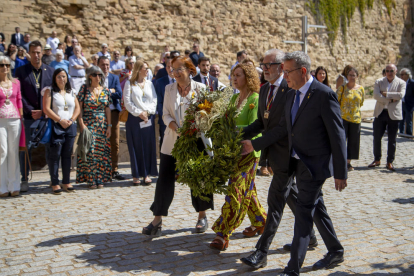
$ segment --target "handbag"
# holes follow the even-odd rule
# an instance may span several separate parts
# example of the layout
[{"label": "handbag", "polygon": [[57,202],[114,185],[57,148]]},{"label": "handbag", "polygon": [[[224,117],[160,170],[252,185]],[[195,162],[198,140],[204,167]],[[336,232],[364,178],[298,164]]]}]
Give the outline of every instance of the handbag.
[{"label": "handbag", "polygon": [[[124,124],[127,120],[128,118],[128,112],[124,106],[125,109],[122,110],[119,115],[119,121],[124,122]],[[131,91],[131,88],[130,89]],[[124,98],[124,95],[123,96]]]},{"label": "handbag", "polygon": [[[42,117],[34,122],[30,127],[32,131],[31,139],[29,143],[29,149],[38,147],[39,143],[44,144],[50,143],[52,134],[52,125],[53,121],[48,118],[44,118],[42,115]],[[52,110],[53,102],[53,94],[51,94],[51,102],[50,107]],[[52,90],[51,93],[53,93]]]}]

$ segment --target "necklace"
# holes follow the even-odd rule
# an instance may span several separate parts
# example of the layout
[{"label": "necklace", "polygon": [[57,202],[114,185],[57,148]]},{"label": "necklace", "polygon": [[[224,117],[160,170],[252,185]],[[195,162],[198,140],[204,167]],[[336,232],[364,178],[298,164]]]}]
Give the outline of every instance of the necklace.
[{"label": "necklace", "polygon": [[181,97],[185,97],[187,95],[184,95],[187,89],[191,84],[191,80],[188,85],[183,89],[184,88],[180,88],[182,87],[177,83],[177,88],[178,86],[179,93]]},{"label": "necklace", "polygon": [[[65,93],[66,95],[66,91],[64,90],[62,90],[59,92],[60,94],[63,98],[65,103],[64,107],[64,111],[68,111],[69,110],[68,107],[66,100]],[[62,95],[62,91],[64,92]]]},{"label": "necklace", "polygon": [[93,92],[94,96],[97,104],[99,104],[99,96],[101,92],[101,87],[97,88],[99,87],[95,88],[94,87]]},{"label": "necklace", "polygon": [[34,76],[36,84],[36,88],[39,89],[40,87],[39,81],[41,74],[41,69],[39,72],[37,76],[36,75],[33,69],[32,72]]},{"label": "necklace", "polygon": [[141,90],[143,94],[142,96],[144,97],[145,95],[145,90],[144,92],[145,85],[145,81],[146,83],[145,78],[142,84],[141,84],[137,82],[135,82],[139,85],[138,86]]},{"label": "necklace", "polygon": [[236,106],[237,106],[239,110],[243,109],[244,105],[246,104],[247,100],[250,96],[252,93],[251,91],[243,100],[243,102],[242,100],[240,104],[240,100],[241,96],[239,93],[239,96],[236,101]]},{"label": "necklace", "polygon": [[[8,87],[4,87],[1,83],[0,85],[5,96],[6,96],[5,105],[10,105],[11,102],[10,101],[9,97],[11,96],[12,92],[10,88],[12,88],[8,85],[6,86]],[[7,81],[5,82],[8,84],[9,84]]]}]

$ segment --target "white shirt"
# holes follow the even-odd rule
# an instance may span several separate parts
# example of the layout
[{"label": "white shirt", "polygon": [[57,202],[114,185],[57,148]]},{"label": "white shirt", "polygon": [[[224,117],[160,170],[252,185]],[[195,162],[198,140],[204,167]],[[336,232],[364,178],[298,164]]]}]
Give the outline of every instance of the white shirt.
[{"label": "white shirt", "polygon": [[[272,84],[270,84],[276,86],[273,96],[272,101],[273,102],[275,98],[279,87],[280,87],[281,83],[283,80],[283,74]],[[269,87],[269,89],[266,100],[266,104],[267,106],[268,102],[269,95],[271,91],[270,92],[271,87]]]},{"label": "white shirt", "polygon": [[103,56],[109,57],[108,58],[111,62],[111,56],[109,52],[106,52],[104,55],[101,51],[96,54],[100,57]]},{"label": "white shirt", "polygon": [[[72,118],[75,108],[75,102],[76,92],[73,88],[70,93],[65,93],[65,97],[64,97],[58,92],[53,92],[53,101],[52,108],[53,112],[59,116],[62,119],[68,120]],[[48,89],[51,90],[51,87],[47,87],[43,88],[40,95],[44,96],[44,92]],[[67,111],[63,110],[65,109],[65,105],[69,107]]]},{"label": "white shirt", "polygon": [[55,56],[57,48],[60,41],[59,38],[55,37],[57,38],[49,37],[47,40],[47,44],[49,44],[50,45],[52,49],[52,52]]},{"label": "white shirt", "polygon": [[[175,79],[170,77],[168,74],[169,82],[169,84],[171,84],[175,82]],[[173,82],[173,80],[174,80],[174,81]]]},{"label": "white shirt", "polygon": [[[309,80],[298,90],[297,91],[298,94],[300,91],[300,104],[302,104],[303,100],[313,81],[313,77],[311,76]],[[300,159],[298,155],[296,153],[293,157],[297,159]],[[293,104],[295,103],[296,99],[296,97],[295,96]]]},{"label": "white shirt", "polygon": [[225,85],[219,81],[218,82],[218,89],[220,90],[226,87],[226,85]]},{"label": "white shirt", "polygon": [[[105,81],[104,85],[106,89],[107,88],[109,90],[111,89],[107,86],[109,85],[108,82],[109,84],[108,78],[109,72],[108,75],[105,76]],[[114,105],[112,104],[109,105],[110,110],[114,110],[116,109]]]},{"label": "white shirt", "polygon": [[157,101],[157,97],[154,86],[151,81],[145,80],[144,89],[141,88],[137,83],[131,86],[130,81],[126,81],[123,92],[124,98],[124,104],[129,113],[136,117],[138,117],[142,112],[146,111],[150,114],[155,114],[156,112]]},{"label": "white shirt", "polygon": [[[208,76],[203,75],[201,72],[199,73],[203,84],[207,85],[205,86],[210,86],[210,77],[209,73],[206,75]],[[208,82],[207,84],[205,78],[207,77],[208,81]]]},{"label": "white shirt", "polygon": [[[388,83],[387,88],[387,92],[389,92],[391,87],[392,82],[389,82],[387,78]],[[386,103],[384,109],[388,109],[388,103]]]}]

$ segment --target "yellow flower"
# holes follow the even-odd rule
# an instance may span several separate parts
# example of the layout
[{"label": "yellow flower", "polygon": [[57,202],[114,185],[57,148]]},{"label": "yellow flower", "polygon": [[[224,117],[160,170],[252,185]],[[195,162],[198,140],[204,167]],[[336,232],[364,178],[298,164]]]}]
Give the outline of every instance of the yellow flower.
[{"label": "yellow flower", "polygon": [[213,104],[209,102],[206,99],[205,102],[198,105],[198,107],[200,110],[204,110],[208,113],[210,113],[211,109],[213,106]]},{"label": "yellow flower", "polygon": [[191,96],[191,97],[193,100],[195,96],[195,92],[193,92]]},{"label": "yellow flower", "polygon": [[249,108],[252,109],[256,108],[255,107],[255,105],[256,104],[253,103],[249,104]]}]

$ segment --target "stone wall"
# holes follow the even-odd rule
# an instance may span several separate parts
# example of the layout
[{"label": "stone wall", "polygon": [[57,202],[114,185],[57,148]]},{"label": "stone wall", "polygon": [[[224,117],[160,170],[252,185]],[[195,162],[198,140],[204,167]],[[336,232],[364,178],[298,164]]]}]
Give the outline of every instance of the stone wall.
[{"label": "stone wall", "polygon": [[[305,1],[293,0],[270,1],[266,0],[207,1],[197,0],[95,0],[23,0],[19,1],[2,0],[0,4],[0,13],[1,31],[5,33],[8,42],[15,26],[20,26],[22,32],[30,32],[33,39],[40,39],[43,43],[53,30],[58,31],[61,41],[66,34],[76,34],[87,57],[100,50],[101,43],[106,42],[111,50],[123,50],[125,46],[132,45],[135,53],[144,57],[153,68],[166,44],[172,49],[184,50],[191,49],[192,41],[199,40],[203,52],[222,67],[221,81],[228,83],[226,76],[236,59],[235,52],[245,48],[257,63],[259,58],[267,49],[275,47],[288,51],[301,50],[301,45],[284,44],[282,40],[301,40],[301,15],[308,15],[310,24],[318,23],[306,8]],[[352,64],[360,70],[361,83],[366,86],[372,85],[374,80],[380,76],[385,64],[389,62],[397,63],[399,67],[409,65],[412,59],[412,18],[413,0],[396,0],[397,5],[390,18],[384,7],[375,2],[373,9],[366,12],[365,26],[362,25],[360,15],[357,10],[348,29],[348,44],[344,45],[340,34],[333,46],[329,46],[326,35],[310,35],[308,51],[312,59],[314,68],[320,65],[327,67],[332,83],[345,65]]]}]

